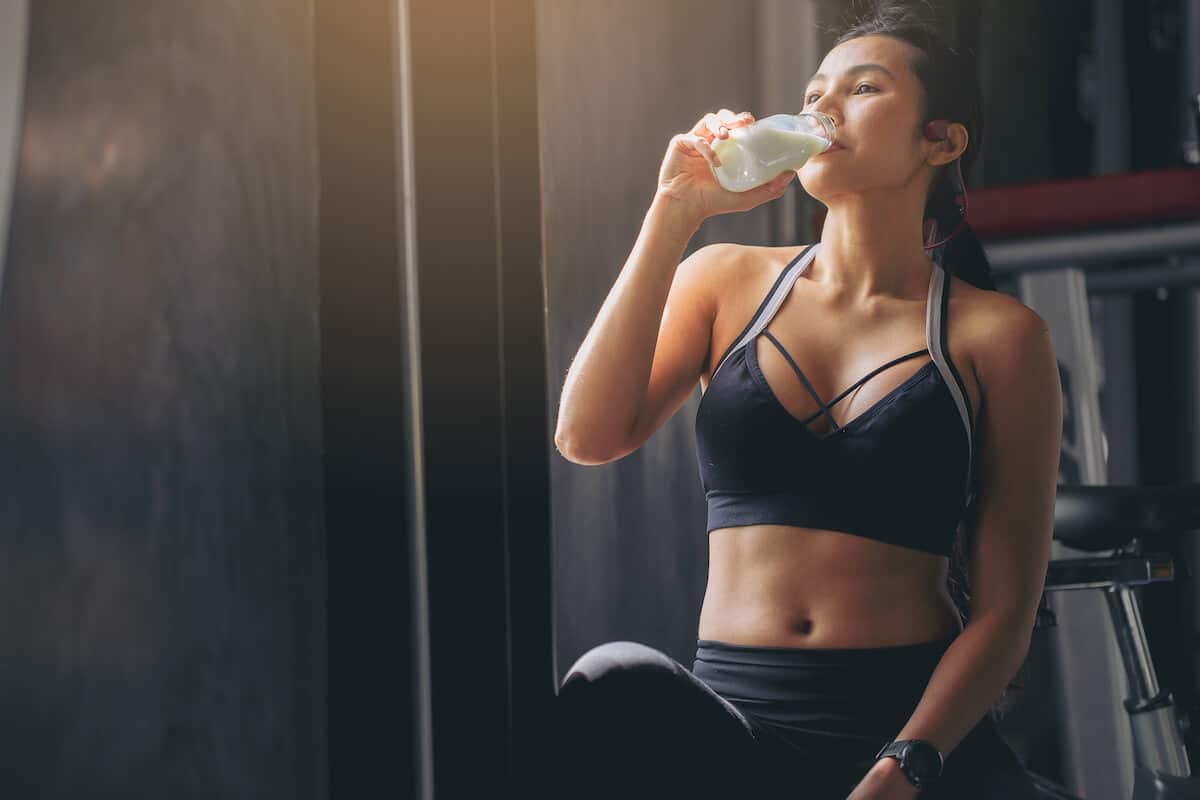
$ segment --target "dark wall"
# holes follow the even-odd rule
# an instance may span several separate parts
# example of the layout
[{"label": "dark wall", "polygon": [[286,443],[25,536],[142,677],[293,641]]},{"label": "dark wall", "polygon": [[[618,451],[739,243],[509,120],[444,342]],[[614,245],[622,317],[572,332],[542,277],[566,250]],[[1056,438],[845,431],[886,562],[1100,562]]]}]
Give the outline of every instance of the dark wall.
[{"label": "dark wall", "polygon": [[0,700],[0,794],[23,798],[142,797],[316,798],[325,796],[325,718],[324,537],[321,499],[318,304],[311,4],[292,0],[88,3],[44,0],[31,4],[27,84],[7,265],[0,303],[0,484]]}]

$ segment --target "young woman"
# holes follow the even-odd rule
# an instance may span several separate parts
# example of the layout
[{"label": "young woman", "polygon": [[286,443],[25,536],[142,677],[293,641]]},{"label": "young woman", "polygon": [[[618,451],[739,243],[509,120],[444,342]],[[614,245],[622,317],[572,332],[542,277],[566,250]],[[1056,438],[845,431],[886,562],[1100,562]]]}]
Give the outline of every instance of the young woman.
[{"label": "young woman", "polygon": [[589,650],[570,668],[557,697],[556,788],[562,797],[783,797],[836,800],[1033,797],[1032,783],[996,729],[990,712],[1027,654],[1049,555],[1062,421],[1061,392],[1051,338],[1042,319],[1019,301],[993,290],[983,250],[965,226],[944,247],[932,247],[939,224],[955,218],[955,182],[977,153],[981,135],[980,90],[972,66],[902,7],[881,6],[841,36],[807,86],[804,107],[835,118],[838,147],[812,157],[798,173],[805,190],[829,208],[819,242],[798,247],[706,246],[678,263],[689,238],[707,216],[745,210],[781,196],[792,174],[744,194],[725,191],[711,178],[712,142],[753,118],[722,110],[672,140],[660,171],[659,187],[634,249],[572,365],[564,388],[555,442],[565,457],[582,464],[606,463],[634,451],[683,404],[698,379],[705,390],[695,420],[700,473],[707,496],[710,567],[693,668],[636,642],[608,642]]}]

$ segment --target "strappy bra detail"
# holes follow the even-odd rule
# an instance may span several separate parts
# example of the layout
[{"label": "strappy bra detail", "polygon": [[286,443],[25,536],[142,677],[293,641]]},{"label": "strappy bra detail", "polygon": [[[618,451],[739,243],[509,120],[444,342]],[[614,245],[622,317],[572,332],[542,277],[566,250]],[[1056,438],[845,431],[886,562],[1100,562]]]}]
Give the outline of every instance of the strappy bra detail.
[{"label": "strappy bra detail", "polygon": [[[766,328],[819,249],[819,242],[808,246],[784,268],[746,326],[721,357],[697,409],[695,427],[700,474],[708,508],[707,529],[760,524],[780,524],[840,531],[948,556],[958,524],[976,489],[974,422],[965,387],[945,348],[950,281],[939,266],[932,267],[926,309],[926,348],[891,358],[825,402],[779,339]],[[763,335],[785,359],[818,408],[803,419],[789,411],[767,380],[758,361],[756,343]],[[832,413],[836,405],[880,372],[921,355],[931,359],[865,410],[840,424]],[[829,428],[820,432],[809,425],[824,416]]]},{"label": "strappy bra detail", "polygon": [[[762,334],[773,343],[796,373],[809,393],[818,404],[818,411],[799,422],[806,425],[810,421],[823,413],[827,416],[835,431],[840,427],[829,410],[851,392],[876,374],[896,364],[917,356],[927,354],[928,349],[921,349],[894,359],[876,368],[835,397],[829,404],[824,403],[803,372],[776,337],[769,330],[763,329]],[[751,352],[747,354],[753,357],[757,371],[761,377],[761,369],[757,367],[757,356]]]}]

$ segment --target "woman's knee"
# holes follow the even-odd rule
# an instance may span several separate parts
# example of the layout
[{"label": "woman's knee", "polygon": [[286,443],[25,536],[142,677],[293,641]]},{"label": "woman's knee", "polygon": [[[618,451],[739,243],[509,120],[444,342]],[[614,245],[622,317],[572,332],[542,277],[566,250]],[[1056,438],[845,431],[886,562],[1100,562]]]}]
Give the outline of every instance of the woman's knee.
[{"label": "woman's knee", "polygon": [[[589,649],[574,662],[561,682],[557,707],[560,723],[554,746],[559,770],[584,777],[590,789],[605,797],[627,794],[634,784],[647,796],[708,796],[704,791],[724,789],[722,796],[736,795],[735,787],[745,780],[745,766],[752,763],[753,738],[732,706],[698,681],[685,667],[658,649],[633,641],[609,641]],[[693,766],[696,761],[709,765],[703,773],[696,773]]]},{"label": "woman's knee", "polygon": [[[591,775],[590,781],[599,779],[592,773],[599,764],[619,763],[621,776],[639,772],[640,759],[652,757],[647,722],[663,715],[662,706],[676,692],[664,691],[676,679],[672,659],[654,648],[633,641],[610,641],[594,647],[582,654],[571,666],[560,685],[555,706],[557,726],[552,747],[561,770]],[[665,752],[660,756],[666,763],[671,761],[670,752]],[[664,742],[664,751],[670,751],[672,741]]]},{"label": "woman's knee", "polygon": [[661,651],[641,643],[629,641],[610,641],[587,650],[569,669],[559,689],[559,708],[567,715],[596,724],[606,719],[620,720],[623,725],[635,721],[648,727],[669,731],[682,741],[703,730],[703,736],[722,742],[731,742],[730,747],[755,739],[751,723],[743,713],[677,661]]},{"label": "woman's knee", "polygon": [[624,730],[630,725],[666,718],[681,719],[690,712],[695,714],[698,701],[683,668],[663,652],[641,643],[621,640],[603,643],[588,650],[573,663],[559,687],[557,707],[567,726],[583,727],[599,734],[616,726]]},{"label": "woman's knee", "polygon": [[593,647],[580,656],[569,669],[562,682],[560,690],[581,685],[598,685],[618,676],[643,675],[677,675],[679,671],[677,663],[664,653],[650,646],[632,641],[621,640],[607,642]]}]

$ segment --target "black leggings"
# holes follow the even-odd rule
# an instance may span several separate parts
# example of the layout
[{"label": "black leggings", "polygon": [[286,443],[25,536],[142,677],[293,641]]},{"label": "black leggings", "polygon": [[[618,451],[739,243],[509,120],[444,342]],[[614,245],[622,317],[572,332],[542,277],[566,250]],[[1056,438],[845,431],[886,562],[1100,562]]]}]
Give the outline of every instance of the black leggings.
[{"label": "black leggings", "polygon": [[[825,649],[745,646],[701,638],[691,671],[660,651],[634,641],[614,641],[596,646],[579,658],[565,676],[556,699],[556,728],[551,745],[548,796],[570,798],[787,798],[794,800],[843,800],[870,768],[879,749],[898,734],[910,716],[950,639],[917,644],[874,648]],[[946,758],[942,782],[921,792],[922,800],[957,798],[1019,800],[1035,797],[1033,782],[987,715]]]}]

